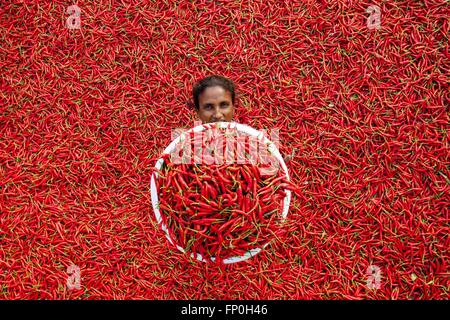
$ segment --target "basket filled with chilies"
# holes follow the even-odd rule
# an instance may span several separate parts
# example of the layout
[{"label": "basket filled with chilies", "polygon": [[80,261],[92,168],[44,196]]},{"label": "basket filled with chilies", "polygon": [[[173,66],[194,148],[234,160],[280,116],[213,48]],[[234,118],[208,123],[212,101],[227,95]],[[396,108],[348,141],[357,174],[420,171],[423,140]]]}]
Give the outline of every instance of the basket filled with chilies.
[{"label": "basket filled with chilies", "polygon": [[276,236],[288,214],[292,191],[297,189],[290,181],[287,168],[274,142],[269,139],[265,133],[238,123],[219,122],[210,124],[199,125],[182,133],[167,147],[157,162],[151,180],[151,194],[153,209],[157,221],[170,243],[182,251],[201,261],[227,264],[246,260],[262,251]]}]

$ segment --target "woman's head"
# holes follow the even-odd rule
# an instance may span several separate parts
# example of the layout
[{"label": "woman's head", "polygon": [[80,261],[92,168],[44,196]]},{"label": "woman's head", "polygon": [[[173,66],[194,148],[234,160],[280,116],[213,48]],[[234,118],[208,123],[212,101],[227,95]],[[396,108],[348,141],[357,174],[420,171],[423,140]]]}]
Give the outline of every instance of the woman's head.
[{"label": "woman's head", "polygon": [[223,121],[229,122],[233,119],[235,108],[235,85],[231,80],[221,76],[214,75],[202,79],[194,85],[193,92],[193,97],[196,111],[201,121],[205,123]]}]

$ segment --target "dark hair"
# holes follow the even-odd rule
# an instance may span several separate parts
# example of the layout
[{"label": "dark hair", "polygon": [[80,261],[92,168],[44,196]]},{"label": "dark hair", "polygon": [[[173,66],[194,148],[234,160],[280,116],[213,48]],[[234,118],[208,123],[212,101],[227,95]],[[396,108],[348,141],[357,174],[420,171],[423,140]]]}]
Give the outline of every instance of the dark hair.
[{"label": "dark hair", "polygon": [[225,77],[216,75],[212,75],[204,78],[199,81],[194,85],[193,90],[193,96],[195,108],[197,111],[199,108],[199,97],[208,87],[219,86],[225,90],[231,93],[233,106],[235,103],[235,85],[233,81]]}]

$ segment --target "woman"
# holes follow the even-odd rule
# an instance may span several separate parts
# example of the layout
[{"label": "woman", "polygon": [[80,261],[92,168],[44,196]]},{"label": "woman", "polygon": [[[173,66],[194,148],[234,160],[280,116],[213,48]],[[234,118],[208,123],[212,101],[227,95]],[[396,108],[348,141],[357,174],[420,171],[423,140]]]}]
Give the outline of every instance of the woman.
[{"label": "woman", "polygon": [[196,111],[199,118],[203,123],[220,122],[220,121],[229,122],[233,120],[235,109],[235,84],[230,79],[216,75],[212,75],[204,78],[195,84],[193,88],[193,98]]},{"label": "woman", "polygon": [[[195,109],[199,118],[203,123],[220,122],[229,122],[233,121],[235,109],[235,85],[233,81],[222,76],[212,75],[202,79],[195,84],[193,88],[193,96]],[[291,155],[287,155],[284,159],[286,163],[295,156],[295,150],[294,149]]]}]

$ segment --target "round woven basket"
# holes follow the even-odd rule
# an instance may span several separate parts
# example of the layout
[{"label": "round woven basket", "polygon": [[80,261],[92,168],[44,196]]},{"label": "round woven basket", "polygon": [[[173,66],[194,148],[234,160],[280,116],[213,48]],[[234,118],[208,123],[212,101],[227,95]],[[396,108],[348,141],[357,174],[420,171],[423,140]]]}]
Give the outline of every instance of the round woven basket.
[{"label": "round woven basket", "polygon": [[[218,122],[216,123],[200,125],[192,128],[183,133],[171,142],[167,148],[165,149],[161,158],[157,161],[155,166],[156,172],[152,174],[150,187],[152,206],[157,222],[165,233],[169,242],[177,247],[181,252],[185,253],[187,252],[170,237],[167,227],[163,222],[159,208],[159,193],[156,184],[156,179],[159,179],[158,172],[162,167],[164,163],[163,154],[172,154],[176,149],[177,145],[181,142],[192,132],[198,133],[215,127],[224,129],[227,128],[234,129],[241,133],[255,137],[261,142],[267,145],[269,151],[278,161],[281,169],[288,180],[289,180],[288,170],[284,161],[275,144],[271,141],[261,132],[249,126],[233,122]],[[223,260],[222,263],[227,264],[240,262],[248,259],[256,255],[269,244],[267,243],[262,246],[251,249],[241,256],[234,256]],[[287,217],[291,198],[291,191],[285,189],[286,195],[283,201],[283,210],[281,216],[283,221]],[[196,254],[192,253],[191,256],[196,259],[204,262],[206,261],[202,255],[197,253]],[[215,256],[210,259],[215,262]]]}]

